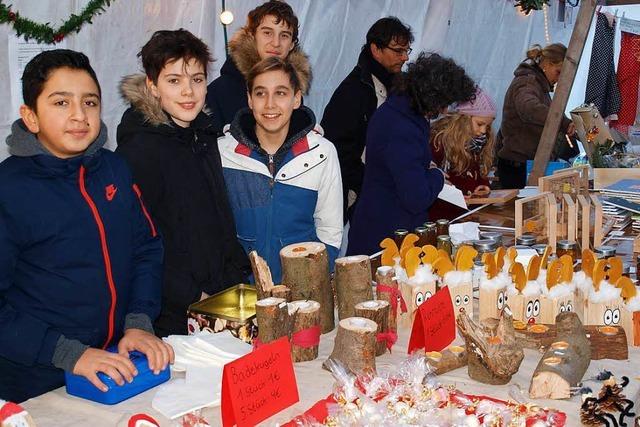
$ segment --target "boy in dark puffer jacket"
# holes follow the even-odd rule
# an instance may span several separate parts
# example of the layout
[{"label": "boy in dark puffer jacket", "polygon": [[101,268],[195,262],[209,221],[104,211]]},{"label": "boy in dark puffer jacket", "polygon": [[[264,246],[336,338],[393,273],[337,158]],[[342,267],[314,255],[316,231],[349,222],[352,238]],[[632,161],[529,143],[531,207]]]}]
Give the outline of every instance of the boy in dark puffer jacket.
[{"label": "boy in dark puffer jacket", "polygon": [[[128,356],[128,351],[139,350],[147,355],[151,369],[157,373],[173,360],[173,349],[153,335],[152,322],[160,311],[162,245],[124,161],[111,152],[102,148],[107,139],[107,131],[100,119],[100,86],[86,56],[69,50],[54,50],[39,54],[28,63],[21,79],[25,105],[20,108],[21,119],[16,121],[7,140],[11,156],[0,164],[0,320],[0,397],[17,403],[64,385],[64,370],[84,376],[102,391],[108,390],[96,375],[101,371],[121,384],[138,374]],[[119,354],[103,350],[117,343]]]}]

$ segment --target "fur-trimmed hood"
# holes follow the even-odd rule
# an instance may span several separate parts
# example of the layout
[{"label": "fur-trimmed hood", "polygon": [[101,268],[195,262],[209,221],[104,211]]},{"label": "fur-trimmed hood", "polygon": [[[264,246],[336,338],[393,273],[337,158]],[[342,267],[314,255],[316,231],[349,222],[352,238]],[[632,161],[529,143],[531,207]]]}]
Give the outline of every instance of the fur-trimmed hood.
[{"label": "fur-trimmed hood", "polygon": [[[229,43],[229,53],[236,66],[242,75],[246,77],[251,68],[260,61],[260,57],[256,48],[254,36],[244,27],[235,33]],[[289,54],[287,59],[292,65],[296,71],[301,84],[301,90],[303,95],[307,95],[312,81],[312,71],[308,56],[297,45]]]},{"label": "fur-trimmed hood", "polygon": [[145,117],[145,121],[153,126],[166,125],[170,124],[169,118],[162,108],[159,100],[151,94],[146,84],[146,76],[143,74],[135,74],[123,77],[120,84],[120,93],[123,99],[129,103]]}]

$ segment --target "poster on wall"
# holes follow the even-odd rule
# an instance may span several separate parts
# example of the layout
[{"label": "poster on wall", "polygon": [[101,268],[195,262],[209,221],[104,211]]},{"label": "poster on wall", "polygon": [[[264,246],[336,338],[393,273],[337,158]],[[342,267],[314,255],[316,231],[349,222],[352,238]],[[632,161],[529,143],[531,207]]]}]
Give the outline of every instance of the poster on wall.
[{"label": "poster on wall", "polygon": [[43,51],[55,49],[67,49],[66,41],[62,39],[61,43],[53,44],[39,43],[33,40],[27,41],[23,37],[19,37],[14,33],[8,34],[8,59],[11,83],[11,110],[17,115],[18,110],[22,102],[22,94],[21,77],[25,67],[32,58]]}]

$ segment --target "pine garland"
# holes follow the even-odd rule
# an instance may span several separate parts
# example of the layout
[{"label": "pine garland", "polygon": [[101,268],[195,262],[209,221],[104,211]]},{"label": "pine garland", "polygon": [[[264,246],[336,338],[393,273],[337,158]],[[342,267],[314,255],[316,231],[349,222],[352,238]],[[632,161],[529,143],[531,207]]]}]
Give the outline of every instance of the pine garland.
[{"label": "pine garland", "polygon": [[11,10],[12,5],[6,5],[5,2],[0,0],[0,24],[8,24],[12,26],[18,36],[23,36],[26,41],[30,40],[34,40],[40,43],[44,43],[53,44],[61,42],[67,35],[73,32],[78,33],[83,25],[87,23],[91,24],[94,16],[99,15],[104,12],[113,0],[91,0],[79,15],[73,14],[57,28],[53,28],[49,23],[39,23],[23,17],[16,11]]},{"label": "pine garland", "polygon": [[549,0],[517,0],[514,5],[517,9],[518,6],[527,16],[532,10],[541,10],[545,4],[549,5]]}]

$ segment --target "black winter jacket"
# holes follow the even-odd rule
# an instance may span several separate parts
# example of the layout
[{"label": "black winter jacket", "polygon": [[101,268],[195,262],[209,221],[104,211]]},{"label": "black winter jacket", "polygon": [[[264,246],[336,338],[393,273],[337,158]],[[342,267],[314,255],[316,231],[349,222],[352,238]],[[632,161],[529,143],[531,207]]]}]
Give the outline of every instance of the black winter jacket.
[{"label": "black winter jacket", "polygon": [[147,91],[143,76],[131,76],[122,81],[121,93],[133,105],[124,114],[117,131],[118,152],[127,160],[144,195],[149,209],[163,237],[165,248],[162,310],[155,326],[157,335],[187,334],[186,312],[189,304],[198,301],[202,292],[212,294],[245,280],[248,272],[248,261],[236,238],[235,226],[226,191],[216,137],[211,118],[206,113],[200,113],[187,129],[174,124],[152,96]]},{"label": "black winter jacket", "polygon": [[[350,73],[341,83],[335,91],[325,109],[321,124],[325,133],[324,137],[335,145],[338,153],[343,182],[343,191],[344,221],[349,220],[346,212],[349,189],[359,194],[361,190],[364,174],[364,165],[362,161],[362,156],[365,146],[367,126],[371,117],[377,108],[377,98],[372,77],[372,66],[374,61],[366,48],[359,56],[358,63]],[[379,66],[376,73],[377,77],[389,81],[392,77]]]}]

